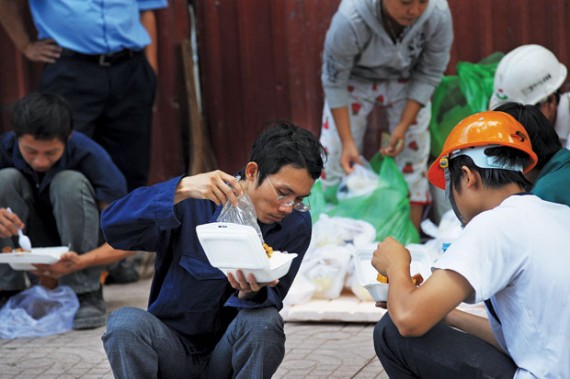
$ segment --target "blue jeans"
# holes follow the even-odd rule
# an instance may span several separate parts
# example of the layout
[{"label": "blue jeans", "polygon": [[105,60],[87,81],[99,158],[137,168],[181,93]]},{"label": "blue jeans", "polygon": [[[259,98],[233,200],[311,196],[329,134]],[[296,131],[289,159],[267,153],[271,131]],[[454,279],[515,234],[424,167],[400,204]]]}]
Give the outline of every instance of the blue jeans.
[{"label": "blue jeans", "polygon": [[118,309],[109,316],[107,330],[101,338],[115,378],[232,378],[271,378],[282,361],[285,353],[285,335],[283,329],[283,321],[276,308],[244,309],[239,312],[211,353],[207,354],[190,353],[190,341],[147,311],[137,308],[127,308]]},{"label": "blue jeans", "polygon": [[392,378],[513,378],[517,367],[511,358],[494,347],[481,339],[450,327],[443,323],[438,323],[422,337],[402,337],[387,312],[382,319],[378,322],[374,330],[374,345],[376,353],[388,375]]},{"label": "blue jeans", "polygon": [[[18,215],[26,225],[26,232],[30,238],[33,247],[42,247],[58,245],[69,246],[71,250],[81,254],[95,249],[99,242],[99,211],[92,185],[84,175],[77,171],[67,170],[59,172],[53,179],[49,187],[49,194],[52,210],[52,214],[47,219],[56,221],[54,226],[50,224],[36,206],[30,182],[23,175],[20,171],[14,168],[5,168],[0,170],[0,207],[11,207],[12,211]],[[70,274],[60,278],[60,284],[69,286],[78,294],[97,290],[100,286],[101,267],[93,267]],[[6,290],[21,290],[26,288],[24,272],[12,270],[9,265],[0,264],[0,288]],[[12,238],[5,238],[0,241],[1,246],[13,246]]]}]

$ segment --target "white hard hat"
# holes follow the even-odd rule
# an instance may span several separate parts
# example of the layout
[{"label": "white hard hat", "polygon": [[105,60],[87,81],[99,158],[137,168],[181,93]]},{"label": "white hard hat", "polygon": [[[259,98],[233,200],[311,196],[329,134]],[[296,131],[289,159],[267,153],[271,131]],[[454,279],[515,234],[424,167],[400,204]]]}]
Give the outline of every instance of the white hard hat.
[{"label": "white hard hat", "polygon": [[567,74],[567,69],[565,65],[559,62],[555,55],[549,50],[540,45],[531,44],[520,46],[504,56],[500,62],[495,73],[493,93],[490,100],[490,109],[494,108],[502,102],[507,101],[513,101],[528,105],[538,104],[557,91],[565,81]]}]

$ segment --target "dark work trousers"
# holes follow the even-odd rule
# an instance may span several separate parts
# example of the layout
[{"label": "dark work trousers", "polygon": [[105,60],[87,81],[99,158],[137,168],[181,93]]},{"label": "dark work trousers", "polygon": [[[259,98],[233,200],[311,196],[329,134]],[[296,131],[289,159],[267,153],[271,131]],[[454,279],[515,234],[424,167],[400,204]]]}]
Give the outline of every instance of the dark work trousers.
[{"label": "dark work trousers", "polygon": [[156,75],[141,52],[104,67],[95,60],[87,59],[83,56],[65,54],[53,64],[47,64],[44,69],[39,90],[62,95],[71,105],[74,112],[74,128],[89,136],[105,148],[126,178],[129,191],[140,186],[147,184],[149,175],[151,151],[151,133],[152,111],[156,88]]},{"label": "dark work trousers", "polygon": [[511,358],[481,339],[450,327],[443,323],[439,323],[423,336],[419,337],[402,337],[387,312],[376,326],[374,332],[374,345],[376,353],[390,378],[420,378],[449,379],[458,378],[462,379],[475,378],[514,378],[517,367]]}]

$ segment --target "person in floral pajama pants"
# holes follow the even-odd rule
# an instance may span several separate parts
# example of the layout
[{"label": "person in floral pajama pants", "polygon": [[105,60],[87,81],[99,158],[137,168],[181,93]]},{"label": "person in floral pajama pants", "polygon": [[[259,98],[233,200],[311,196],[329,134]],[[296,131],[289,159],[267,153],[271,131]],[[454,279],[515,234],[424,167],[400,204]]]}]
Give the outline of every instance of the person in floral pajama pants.
[{"label": "person in floral pajama pants", "polygon": [[430,99],[447,66],[453,35],[451,15],[446,0],[412,0],[408,2],[397,0],[342,0],[327,32],[323,54],[322,81],[325,97],[323,120],[320,140],[329,155],[322,176],[322,183],[325,190],[340,183],[343,176],[354,170],[354,164],[361,163],[364,138],[367,127],[367,117],[375,106],[386,107],[390,137],[386,147],[379,149],[382,154],[394,157],[408,184],[411,209],[411,219],[418,230],[423,215],[424,205],[432,203],[426,173],[430,150],[429,125],[431,114]]}]

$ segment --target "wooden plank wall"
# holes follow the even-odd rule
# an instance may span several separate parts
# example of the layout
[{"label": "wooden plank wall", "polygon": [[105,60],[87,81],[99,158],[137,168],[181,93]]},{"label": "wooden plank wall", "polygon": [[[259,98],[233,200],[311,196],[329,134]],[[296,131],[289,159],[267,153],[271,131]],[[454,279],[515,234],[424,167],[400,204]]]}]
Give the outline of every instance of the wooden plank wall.
[{"label": "wooden plank wall", "polygon": [[[205,123],[219,168],[229,171],[237,170],[246,160],[255,136],[272,119],[286,118],[318,134],[323,100],[320,79],[321,52],[326,31],[340,0],[190,0],[196,8],[199,51],[200,81]],[[448,0],[453,15],[455,38],[447,74],[454,74],[456,63],[461,60],[475,62],[496,51],[506,52],[521,44],[539,43],[554,51],[562,62],[570,65],[568,28],[570,19],[569,0]],[[158,13],[160,61],[159,86],[155,108],[152,161],[153,183],[181,173],[189,166],[188,120],[180,51],[181,41],[189,37],[189,23],[186,8],[188,0],[169,0],[169,8]],[[42,67],[29,63],[14,48],[4,31],[0,28],[0,132],[9,130],[9,108],[14,101],[35,88]]]},{"label": "wooden plank wall", "polygon": [[[236,170],[247,158],[247,153],[255,137],[268,120],[286,118],[319,134],[323,98],[320,82],[321,54],[325,33],[340,0],[202,0],[197,2],[199,42],[205,115],[219,166],[228,171]],[[447,74],[453,74],[458,61],[476,62],[496,51],[507,52],[520,44],[537,43],[551,49],[565,65],[570,63],[568,47],[569,41],[566,31],[570,22],[569,0],[534,1],[530,0],[448,0],[453,17],[455,38]]]}]

